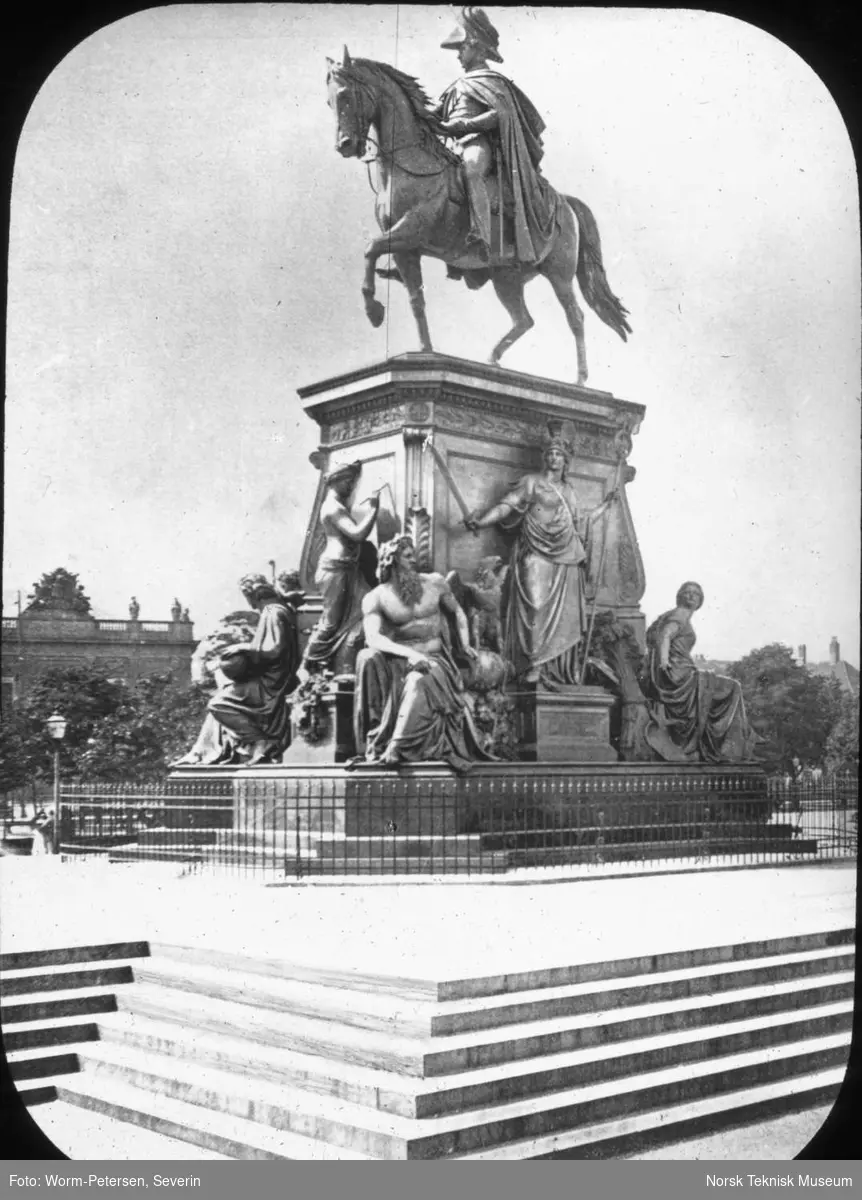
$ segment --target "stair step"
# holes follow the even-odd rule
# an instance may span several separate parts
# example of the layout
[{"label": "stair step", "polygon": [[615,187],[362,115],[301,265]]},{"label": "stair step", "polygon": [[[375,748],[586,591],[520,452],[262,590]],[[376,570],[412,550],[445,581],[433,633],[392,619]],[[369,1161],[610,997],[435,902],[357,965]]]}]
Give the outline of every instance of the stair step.
[{"label": "stair step", "polygon": [[[510,1141],[501,1145],[455,1155],[458,1160],[481,1161],[504,1161],[564,1157],[620,1157],[621,1144],[633,1138],[660,1132],[663,1138],[718,1126],[723,1121],[738,1123],[743,1120],[758,1120],[780,1113],[829,1103],[836,1097],[844,1077],[844,1070],[834,1068],[691,1101],[670,1111],[651,1111],[582,1126],[578,1128]],[[603,1146],[609,1151],[607,1155],[600,1153]]]},{"label": "stair step", "polygon": [[49,1079],[22,1084],[16,1088],[17,1095],[22,1103],[29,1108],[38,1106],[55,1101],[58,1097],[54,1083],[55,1076]]},{"label": "stair step", "polygon": [[855,929],[846,928],[822,933],[794,935],[771,939],[693,949],[682,949],[656,954],[527,971],[441,982],[437,993],[440,1000],[459,999],[469,996],[490,995],[630,976],[650,975],[689,968],[702,968],[722,963],[745,963],[755,959],[764,959],[787,954],[837,947],[853,948],[855,941]]},{"label": "stair step", "polygon": [[79,1071],[79,1062],[76,1050],[69,1050],[60,1054],[46,1054],[44,1050],[30,1050],[8,1055],[10,1078],[17,1083],[39,1079],[51,1078],[64,1074]]},{"label": "stair step", "polygon": [[308,1018],[385,1031],[397,1030],[400,1034],[410,1030],[428,1034],[431,1030],[434,1002],[428,999],[406,999],[383,992],[375,993],[364,989],[358,990],[339,989],[313,982],[251,975],[242,970],[181,962],[155,955],[137,967],[135,973],[136,983],[203,995],[263,1009],[295,1013]]},{"label": "stair step", "polygon": [[[117,1011],[116,992],[107,992],[102,988],[81,988],[42,995],[15,998],[19,1002],[0,1005],[0,1018],[5,1028],[27,1022],[52,1022],[60,1018],[84,1016]],[[124,990],[135,985],[124,984]]]},{"label": "stair step", "polygon": [[113,943],[32,951],[17,951],[0,954],[0,969],[4,974],[12,971],[65,966],[75,963],[103,963],[113,960],[130,960],[147,956],[149,952],[148,942],[137,941],[135,942]]},{"label": "stair step", "polygon": [[160,958],[177,960],[183,964],[204,966],[239,971],[248,975],[300,981],[354,991],[367,991],[414,998],[436,999],[438,990],[435,982],[412,977],[392,976],[347,969],[341,970],[309,964],[294,963],[283,959],[235,954],[229,951],[200,946],[185,946],[154,942],[151,946],[152,955]]},{"label": "stair step", "polygon": [[52,986],[63,987],[69,990],[77,986],[91,986],[87,981],[90,976],[103,972],[132,971],[138,963],[148,961],[150,957],[149,951],[145,954],[119,960],[115,958],[98,959],[92,958],[83,963],[48,963],[38,966],[3,968],[0,977],[2,984],[0,991],[4,991],[11,980],[16,986],[31,981],[34,985],[31,990],[35,993],[46,989],[51,990]]},{"label": "stair step", "polygon": [[[207,1032],[199,1028],[156,1019],[131,1012],[118,1012],[101,1029],[102,1037],[98,1046],[88,1048],[96,1060],[104,1046],[116,1043],[143,1053],[148,1064],[155,1066],[159,1056],[169,1059],[192,1060],[204,1065],[235,1072],[247,1078],[257,1078],[285,1084],[322,1095],[333,1096],[361,1105],[406,1116],[415,1116],[414,1092],[424,1086],[420,1079],[290,1050],[236,1034]],[[159,1068],[169,1073],[170,1067],[165,1065]]]},{"label": "stair step", "polygon": [[133,973],[131,964],[113,965],[102,965],[85,970],[52,970],[36,973],[31,972],[16,974],[4,972],[0,992],[4,998],[37,995],[65,991],[115,987],[132,981]]},{"label": "stair step", "polygon": [[694,968],[606,981],[601,986],[593,982],[519,992],[516,1004],[510,995],[468,998],[452,1001],[405,1000],[386,993],[335,987],[317,982],[250,975],[247,971],[178,961],[156,955],[135,965],[135,980],[234,1001],[372,1029],[412,1031],[438,1036],[575,1015],[592,1011],[703,996],[756,986],[766,980],[813,978],[838,971],[852,971],[855,955],[842,946],[823,950],[750,961],[745,964],[717,964],[707,970]]},{"label": "stair step", "polygon": [[[107,1076],[159,1096],[159,1112],[164,1096],[287,1131],[377,1158],[439,1158],[488,1145],[622,1117],[653,1108],[659,1114],[707,1095],[743,1089],[780,1079],[834,1069],[840,1080],[848,1057],[848,1037],[811,1038],[792,1047],[768,1047],[731,1055],[706,1063],[659,1069],[630,1078],[623,1092],[617,1080],[608,1080],[449,1115],[412,1120],[260,1079],[249,1080],[231,1071],[173,1059],[161,1059],[118,1045],[99,1045],[82,1057],[83,1079]],[[77,1076],[57,1081],[57,1095],[64,1099],[67,1088],[77,1088]]]},{"label": "stair step", "polygon": [[118,993],[117,1002],[122,1011],[140,1012],[159,1019],[193,1023],[209,1031],[242,1032],[253,1023],[248,1036],[305,1053],[345,1059],[356,1064],[414,1075],[439,1075],[638,1037],[656,1036],[686,1029],[798,1011],[811,1006],[853,999],[853,972],[840,972],[810,980],[787,980],[706,997],[692,997],[510,1025],[500,1029],[467,1031],[442,1038],[408,1037],[395,1025],[388,1032],[270,1009],[253,1009],[249,1004],[147,983],[129,985]]},{"label": "stair step", "polygon": [[577,1014],[560,1018],[509,1025],[500,1029],[473,1031],[452,1035],[431,1045],[426,1056],[426,1073],[436,1074],[509,1060],[610,1042],[621,1042],[630,1038],[667,1034],[689,1028],[703,1029],[711,1025],[788,1012],[798,1012],[812,1006],[853,999],[855,978],[850,970],[818,977],[814,980],[784,980],[707,996],[692,996]]},{"label": "stair step", "polygon": [[673,971],[697,970],[702,973],[705,967],[740,966],[763,960],[764,967],[782,957],[808,954],[853,953],[855,930],[848,928],[833,931],[625,958],[486,976],[438,981],[337,969],[271,957],[244,955],[209,947],[151,943],[152,956],[178,960],[184,964],[219,967],[248,974],[303,981],[325,986],[447,1001],[497,996],[504,998],[511,993],[530,992],[531,1001],[540,990],[633,977],[665,975]]},{"label": "stair step", "polygon": [[212,998],[200,993],[188,993],[161,986],[141,983],[133,985],[118,996],[119,1012],[148,1016],[213,1033],[245,1036],[258,1043],[358,1065],[420,1076],[423,1068],[422,1042],[392,1033],[346,1026],[273,1009],[256,1009],[238,1002]]},{"label": "stair step", "polygon": [[[217,1034],[129,1013],[118,1013],[103,1025],[100,1045],[79,1048],[84,1058],[98,1058],[105,1043],[119,1043],[145,1054],[154,1064],[156,1056],[190,1060],[243,1075],[265,1079],[404,1116],[431,1116],[490,1105],[502,1099],[514,1099],[607,1079],[622,1079],[633,1074],[768,1047],[784,1046],[791,1055],[794,1042],[805,1042],[809,1037],[832,1038],[831,1046],[847,1045],[854,1007],[848,1002],[809,1009],[806,1014],[784,1014],[677,1032],[670,1036],[652,1037],[533,1058],[424,1080],[259,1043],[237,1034]],[[169,1064],[159,1068],[170,1073]]]},{"label": "stair step", "polygon": [[717,963],[704,968],[688,967],[682,969],[530,990],[438,1002],[433,1011],[431,1033],[439,1035],[575,1014],[588,1011],[715,994],[756,986],[763,982],[817,977],[839,971],[853,971],[855,960],[853,950],[841,946],[740,962]]},{"label": "stair step", "polygon": [[111,1079],[82,1074],[58,1084],[57,1095],[60,1100],[113,1118],[233,1159],[258,1159],[329,1160],[346,1158],[357,1159],[366,1157],[358,1153],[343,1154],[325,1143],[284,1131],[271,1129],[257,1121],[244,1119],[162,1095],[158,1099],[158,1113],[149,1110],[154,1097],[137,1088]]},{"label": "stair step", "polygon": [[[246,848],[255,851],[271,851],[295,856],[297,845],[311,854],[342,856],[346,850],[361,851],[365,855],[377,858],[400,857],[421,853],[429,856],[455,853],[480,852],[481,834],[432,834],[360,835],[347,838],[341,834],[329,834],[317,832],[297,834],[281,830],[261,832],[237,832],[227,835],[219,845],[222,850],[240,852]],[[360,857],[358,852],[350,857]]]},{"label": "stair step", "polygon": [[111,1162],[116,1161],[204,1161],[227,1160],[228,1156],[152,1131],[64,1101],[57,1101],[40,1106],[32,1115],[37,1123],[56,1148],[70,1160]]},{"label": "stair step", "polygon": [[371,874],[378,875],[419,873],[440,876],[463,873],[501,872],[507,870],[510,864],[508,852],[484,851],[477,850],[474,854],[449,854],[445,856],[423,855],[405,855],[394,857],[379,858],[359,855],[340,855],[331,858],[295,857],[279,858],[278,863],[286,875],[318,874],[357,875]]},{"label": "stair step", "polygon": [[56,1019],[49,1024],[39,1021],[17,1023],[13,1029],[4,1030],[3,1045],[8,1055],[29,1050],[38,1050],[43,1053],[48,1048],[88,1041],[98,1040],[99,1030],[96,1022],[81,1022],[80,1017],[75,1016]]}]

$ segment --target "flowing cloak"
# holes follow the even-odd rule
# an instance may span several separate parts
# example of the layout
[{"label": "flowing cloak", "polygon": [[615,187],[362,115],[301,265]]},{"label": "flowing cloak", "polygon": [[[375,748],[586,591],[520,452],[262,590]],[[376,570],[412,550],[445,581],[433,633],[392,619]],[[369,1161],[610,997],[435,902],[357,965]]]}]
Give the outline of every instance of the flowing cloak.
[{"label": "flowing cloak", "polygon": [[[646,690],[650,720],[644,735],[648,743],[664,761],[679,761],[716,763],[749,762],[755,758],[754,749],[759,739],[748,723],[740,684],[737,680],[695,668],[691,655],[697,636],[688,621],[679,617],[677,610],[671,610],[658,618],[646,632],[648,685]],[[667,670],[660,666],[660,645],[668,629],[671,633]]]},{"label": "flowing cloak", "polygon": [[597,539],[591,535],[596,522],[591,513],[581,513],[573,487],[566,481],[551,485],[540,475],[526,475],[501,502],[511,507],[520,530],[508,572],[505,623],[506,656],[520,673],[545,667],[544,674],[557,683],[577,683],[576,651],[587,631],[588,615],[585,593],[586,574],[593,561]]},{"label": "flowing cloak", "polygon": [[475,761],[490,761],[492,757],[482,750],[466,699],[464,684],[448,646],[444,644],[440,651],[427,655],[434,660],[432,669],[424,674],[411,669],[406,659],[380,650],[361,650],[357,659],[354,717],[354,729],[357,751],[371,762],[381,760],[387,753],[405,762],[446,761],[456,772],[465,773]]},{"label": "flowing cloak", "polygon": [[443,116],[447,117],[462,96],[467,96],[487,110],[493,110],[498,116],[498,127],[490,135],[502,158],[500,177],[511,185],[515,250],[518,263],[538,263],[545,257],[556,234],[559,196],[538,171],[543,153],[541,137],[545,126],[535,107],[515,84],[500,73],[489,68],[481,68],[466,74],[450,86],[442,96]]},{"label": "flowing cloak", "polygon": [[229,682],[209,703],[209,711],[217,722],[229,730],[241,744],[264,739],[285,747],[289,739],[289,713],[287,697],[297,685],[296,673],[300,660],[295,609],[281,601],[271,601],[263,608],[254,637],[249,646],[250,679]]}]

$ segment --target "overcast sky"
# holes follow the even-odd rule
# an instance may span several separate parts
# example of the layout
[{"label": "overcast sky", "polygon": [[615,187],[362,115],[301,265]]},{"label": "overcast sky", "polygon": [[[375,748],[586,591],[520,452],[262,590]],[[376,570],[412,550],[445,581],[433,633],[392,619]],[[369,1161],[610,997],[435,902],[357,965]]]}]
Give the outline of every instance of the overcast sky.
[{"label": "overcast sky", "polygon": [[[146,619],[166,619],[174,594],[190,608],[200,637],[239,600],[235,582],[245,571],[296,565],[317,477],[307,458],[317,443],[317,426],[303,414],[295,388],[418,346],[406,296],[393,289],[386,325],[374,331],[365,319],[359,291],[364,241],[375,225],[365,167],[337,156],[325,89],[325,58],[342,52],[398,63],[436,95],[458,74],[455,55],[438,47],[454,20],[445,6],[223,5],[158,8],[123,19],[84,41],[58,66],[39,93],[22,133],[13,187],[9,279],[4,611],[44,572],[61,564],[78,573],[100,616],[123,617],[134,592]],[[628,493],[648,580],[643,606],[649,620],[671,606],[679,582],[697,578],[708,598],[697,620],[700,653],[733,659],[768,641],[808,645],[809,659],[825,659],[834,633],[847,660],[859,664],[859,218],[853,155],[839,111],[813,70],[772,36],[726,16],[684,11],[491,8],[508,72],[547,120],[545,173],[554,185],[587,201],[599,221],[610,283],[630,310],[635,336],[626,346],[589,311],[586,332],[591,384],[648,408],[631,460],[639,472]],[[483,359],[507,323],[490,288],[476,295],[445,280],[442,264],[426,262],[426,294],[434,344],[441,352]],[[537,280],[527,291],[536,326],[504,359],[504,366],[570,381],[577,375],[573,342],[547,283]]]}]

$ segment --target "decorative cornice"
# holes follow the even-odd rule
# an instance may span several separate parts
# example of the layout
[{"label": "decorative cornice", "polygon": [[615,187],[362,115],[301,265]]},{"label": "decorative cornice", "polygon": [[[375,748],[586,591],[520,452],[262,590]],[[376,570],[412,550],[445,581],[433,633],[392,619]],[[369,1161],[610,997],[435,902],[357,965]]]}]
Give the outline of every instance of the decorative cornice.
[{"label": "decorative cornice", "polygon": [[406,354],[298,389],[308,413],[321,424],[331,425],[336,413],[344,407],[384,401],[388,397],[391,402],[434,401],[444,390],[471,404],[491,396],[504,407],[523,410],[525,406],[548,415],[560,415],[577,422],[587,421],[615,428],[623,424],[634,434],[645,414],[644,406],[617,399],[609,393],[437,354]]}]

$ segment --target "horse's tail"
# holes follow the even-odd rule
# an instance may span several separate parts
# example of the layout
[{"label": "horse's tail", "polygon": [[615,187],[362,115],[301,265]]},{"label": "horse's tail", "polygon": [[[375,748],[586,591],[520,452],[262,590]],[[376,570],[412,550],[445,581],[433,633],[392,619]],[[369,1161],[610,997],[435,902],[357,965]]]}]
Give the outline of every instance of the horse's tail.
[{"label": "horse's tail", "polygon": [[595,218],[587,205],[575,197],[564,196],[575,215],[580,230],[578,259],[576,273],[579,285],[586,301],[599,317],[625,341],[632,330],[626,319],[629,314],[619,299],[610,289],[603,264],[599,231]]}]

